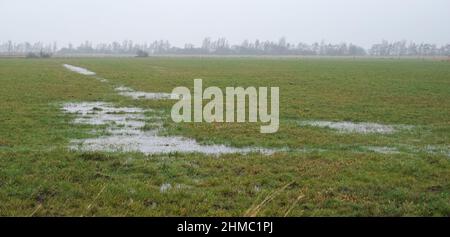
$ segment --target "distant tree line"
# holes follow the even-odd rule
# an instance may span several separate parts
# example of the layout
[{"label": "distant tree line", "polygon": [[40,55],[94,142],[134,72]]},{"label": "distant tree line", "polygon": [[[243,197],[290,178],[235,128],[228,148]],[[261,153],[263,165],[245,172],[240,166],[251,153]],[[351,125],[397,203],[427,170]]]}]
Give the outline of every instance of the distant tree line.
[{"label": "distant tree line", "polygon": [[277,42],[256,40],[252,42],[246,40],[239,44],[231,45],[226,38],[220,38],[213,40],[210,38],[205,38],[199,48],[192,44],[187,44],[183,47],[174,47],[166,40],[161,40],[150,43],[135,43],[130,40],[119,42],[93,44],[87,41],[76,46],[69,44],[66,46],[59,48],[56,42],[52,43],[44,43],[40,42],[34,43],[14,43],[11,41],[0,43],[0,54],[5,55],[30,55],[34,54],[45,55],[92,54],[102,54],[135,55],[141,57],[152,55],[170,54],[179,55],[294,55],[317,56],[384,56],[389,57],[412,56],[450,56],[450,44],[439,46],[435,44],[425,43],[418,43],[402,41],[393,42],[383,41],[380,43],[374,44],[371,48],[367,49],[351,43],[343,43],[335,44],[323,42],[318,42],[310,44],[302,43],[290,43],[284,38],[279,39]]},{"label": "distant tree line", "polygon": [[401,41],[389,43],[388,41],[384,41],[378,44],[375,44],[369,49],[368,54],[374,56],[450,56],[450,44],[444,45],[439,47],[435,44],[424,43],[418,44],[413,42],[409,43],[405,41]]}]

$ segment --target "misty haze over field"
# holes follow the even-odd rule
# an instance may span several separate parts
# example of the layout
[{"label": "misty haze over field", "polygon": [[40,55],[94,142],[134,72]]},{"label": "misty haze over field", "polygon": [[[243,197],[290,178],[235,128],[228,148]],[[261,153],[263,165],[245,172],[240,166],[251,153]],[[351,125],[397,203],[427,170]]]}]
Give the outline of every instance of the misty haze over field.
[{"label": "misty haze over field", "polygon": [[402,40],[434,43],[440,45],[450,43],[450,31],[447,26],[450,21],[450,0],[339,0],[247,0],[243,1],[237,0],[156,0],[152,1],[142,0],[119,1],[115,0],[65,0],[61,1],[47,0],[28,1],[22,0],[0,0],[0,42],[10,41],[17,42],[58,42],[61,46],[70,43],[79,44],[87,40],[95,43],[128,40],[139,42],[151,42],[155,40],[169,40],[173,46],[183,47],[187,42],[199,46],[205,37],[217,38],[226,37],[231,44],[239,44],[245,40],[263,40],[278,41],[280,37],[286,37],[289,41],[310,43],[324,41],[333,43],[350,42],[366,48],[382,40],[393,41]]}]

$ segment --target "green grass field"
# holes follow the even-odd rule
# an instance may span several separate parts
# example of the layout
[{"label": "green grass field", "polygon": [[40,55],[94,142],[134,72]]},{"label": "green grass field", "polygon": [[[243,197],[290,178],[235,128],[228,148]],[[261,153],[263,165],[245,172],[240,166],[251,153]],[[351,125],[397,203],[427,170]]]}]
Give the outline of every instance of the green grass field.
[{"label": "green grass field", "polygon": [[[78,59],[0,59],[0,216],[282,216],[450,216],[450,63],[446,61],[359,59],[182,58],[150,58],[142,59],[124,58]],[[91,126],[71,124],[74,117],[61,111],[63,102],[103,101],[125,106],[154,109],[165,115],[163,134],[186,136],[204,144],[223,144],[236,147],[261,147],[287,150],[270,155],[256,153],[213,156],[198,154],[173,153],[164,155],[148,155],[136,153],[72,151],[67,147],[71,139],[91,137]],[[273,134],[259,134],[259,123],[173,123],[170,118],[170,109],[175,102],[170,100],[137,100],[117,95],[113,86],[124,85],[140,91],[167,92],[178,86],[193,87],[194,78],[202,78],[204,87],[212,86],[225,87],[280,86],[280,130]],[[391,134],[340,133],[332,129],[298,125],[305,120],[368,122],[408,127]],[[86,68],[111,81],[107,83],[69,71],[63,67],[64,63]],[[394,148],[396,152],[376,152],[366,147]],[[173,188],[163,192],[161,187],[168,184]]]}]

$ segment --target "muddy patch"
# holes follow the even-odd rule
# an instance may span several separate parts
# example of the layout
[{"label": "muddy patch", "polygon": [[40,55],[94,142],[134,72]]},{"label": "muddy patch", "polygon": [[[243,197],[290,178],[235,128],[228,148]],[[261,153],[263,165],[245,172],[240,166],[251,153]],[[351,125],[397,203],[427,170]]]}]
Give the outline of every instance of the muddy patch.
[{"label": "muddy patch", "polygon": [[64,67],[69,70],[83,75],[87,75],[91,76],[96,75],[96,73],[88,70],[84,68],[71,65],[67,64],[63,64]]},{"label": "muddy patch", "polygon": [[[139,152],[146,154],[159,154],[174,153],[178,152],[183,153],[200,153],[213,155],[231,153],[248,153],[257,152],[265,154],[273,154],[272,150],[260,148],[236,148],[223,145],[203,145],[198,143],[194,140],[178,136],[162,136],[158,135],[162,126],[161,122],[153,122],[150,126],[155,129],[145,130],[143,129],[146,124],[146,119],[151,119],[146,117],[144,113],[150,110],[130,107],[114,107],[112,104],[100,102],[84,102],[80,103],[69,103],[64,105],[62,109],[64,112],[76,115],[72,123],[79,124],[86,124],[100,127],[94,131],[96,133],[103,129],[106,135],[93,138],[72,140],[70,146],[72,149],[84,151]],[[150,118],[154,121],[156,118]]]},{"label": "muddy patch", "polygon": [[178,95],[169,93],[155,92],[148,92],[136,91],[131,88],[122,86],[120,87],[115,88],[115,91],[120,95],[132,98],[136,100],[141,99],[159,100],[160,99],[178,99],[179,97]]},{"label": "muddy patch", "polygon": [[344,133],[357,133],[368,134],[372,133],[389,134],[394,133],[396,130],[394,126],[374,123],[366,123],[368,122],[357,123],[342,121],[344,122],[321,121],[301,121],[299,126],[309,126],[332,129]]}]

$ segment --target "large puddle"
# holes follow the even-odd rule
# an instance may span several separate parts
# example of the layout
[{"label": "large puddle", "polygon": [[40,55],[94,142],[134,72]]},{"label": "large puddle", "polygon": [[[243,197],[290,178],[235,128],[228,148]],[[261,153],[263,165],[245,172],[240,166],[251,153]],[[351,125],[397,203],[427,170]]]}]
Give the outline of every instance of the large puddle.
[{"label": "large puddle", "polygon": [[333,129],[343,133],[360,133],[364,134],[375,133],[388,134],[393,133],[397,130],[393,126],[374,123],[366,123],[368,122],[357,123],[342,121],[344,122],[321,121],[301,121],[300,124],[302,126],[311,126],[316,127]]},{"label": "large puddle", "polygon": [[64,67],[69,70],[83,75],[90,75],[88,76],[96,75],[96,73],[88,70],[84,68],[71,65],[67,64],[63,64]]},{"label": "large puddle", "polygon": [[[155,122],[149,125],[154,129],[145,130],[146,121],[145,111],[139,108],[125,107],[114,107],[112,104],[100,102],[82,102],[80,103],[68,103],[63,106],[63,112],[77,115],[73,123],[80,124],[98,125],[99,129],[94,130],[104,129],[106,134],[95,138],[81,139],[71,141],[71,148],[76,150],[87,151],[104,151],[139,152],[147,154],[159,154],[179,152],[186,153],[220,154],[233,153],[248,153],[257,152],[265,154],[273,154],[272,150],[260,148],[236,148],[223,145],[203,145],[196,142],[195,140],[177,136],[160,136],[158,134],[162,126],[161,122]],[[151,118],[153,122],[156,118]]]}]

